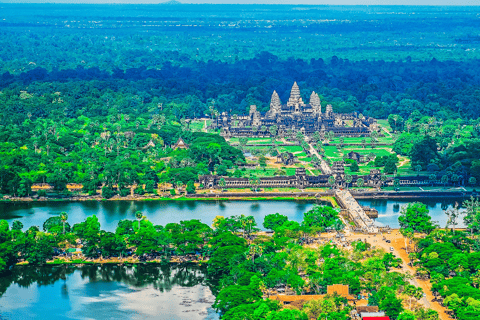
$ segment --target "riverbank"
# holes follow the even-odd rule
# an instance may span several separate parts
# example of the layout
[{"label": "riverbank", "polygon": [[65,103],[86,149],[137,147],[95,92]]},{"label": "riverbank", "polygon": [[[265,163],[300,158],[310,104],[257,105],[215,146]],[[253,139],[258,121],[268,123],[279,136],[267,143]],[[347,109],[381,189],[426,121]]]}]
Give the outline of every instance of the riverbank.
[{"label": "riverbank", "polygon": [[[96,259],[74,258],[69,259],[62,257],[55,257],[55,259],[50,260],[46,261],[45,265],[75,265],[79,266],[88,264],[89,265],[102,265],[106,264],[123,265],[150,264],[169,264],[173,265],[189,263],[191,264],[195,264],[200,266],[204,264],[208,263],[208,259],[188,259],[184,257],[173,257],[168,261],[160,259],[154,259],[146,261],[141,261],[137,258],[117,258],[119,257]],[[16,266],[25,266],[29,265],[28,261],[17,262]]]}]

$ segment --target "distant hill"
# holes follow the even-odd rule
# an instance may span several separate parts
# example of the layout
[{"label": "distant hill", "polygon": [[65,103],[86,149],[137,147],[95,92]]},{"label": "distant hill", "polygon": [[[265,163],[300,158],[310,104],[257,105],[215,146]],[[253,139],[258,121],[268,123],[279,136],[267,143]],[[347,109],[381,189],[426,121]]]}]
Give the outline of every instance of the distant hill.
[{"label": "distant hill", "polygon": [[167,1],[159,4],[163,5],[179,5],[183,3],[180,2],[175,0],[171,0],[169,1]]}]

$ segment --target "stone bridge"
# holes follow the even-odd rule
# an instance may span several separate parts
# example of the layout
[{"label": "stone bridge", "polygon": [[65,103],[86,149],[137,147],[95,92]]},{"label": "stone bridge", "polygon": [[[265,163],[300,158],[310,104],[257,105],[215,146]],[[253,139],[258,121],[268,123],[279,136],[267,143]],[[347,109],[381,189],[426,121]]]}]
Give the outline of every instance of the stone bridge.
[{"label": "stone bridge", "polygon": [[374,225],[373,220],[368,217],[364,210],[353,197],[349,191],[345,190],[336,190],[335,193],[336,199],[338,203],[341,207],[347,211],[349,216],[358,228],[361,228],[364,232],[369,233],[378,233],[378,227]]}]

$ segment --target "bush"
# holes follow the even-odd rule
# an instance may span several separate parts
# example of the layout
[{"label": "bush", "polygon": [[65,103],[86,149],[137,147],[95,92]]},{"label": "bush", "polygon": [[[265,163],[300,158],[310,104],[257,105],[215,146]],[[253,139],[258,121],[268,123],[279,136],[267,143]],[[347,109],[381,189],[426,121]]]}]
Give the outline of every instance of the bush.
[{"label": "bush", "polygon": [[37,195],[40,197],[46,197],[47,193],[46,190],[40,189],[42,190],[38,190]]},{"label": "bush", "polygon": [[186,186],[186,192],[189,194],[194,194],[196,191],[196,189],[193,181],[191,180],[189,181],[188,182]]},{"label": "bush", "polygon": [[134,191],[135,194],[142,195],[146,192],[145,191],[141,185],[138,185],[136,189]]},{"label": "bush", "polygon": [[107,186],[103,186],[105,187],[102,187],[102,197],[106,199],[110,199],[111,198],[116,194],[113,190],[113,189]]},{"label": "bush", "polygon": [[176,192],[174,188],[172,188],[171,190],[170,188],[170,193],[172,196],[176,194]]},{"label": "bush", "polygon": [[121,197],[125,197],[129,195],[130,195],[130,189],[128,188],[120,188],[118,192],[118,193]]},{"label": "bush", "polygon": [[355,161],[351,164],[350,169],[353,172],[357,172],[359,171],[359,167],[357,162]]}]

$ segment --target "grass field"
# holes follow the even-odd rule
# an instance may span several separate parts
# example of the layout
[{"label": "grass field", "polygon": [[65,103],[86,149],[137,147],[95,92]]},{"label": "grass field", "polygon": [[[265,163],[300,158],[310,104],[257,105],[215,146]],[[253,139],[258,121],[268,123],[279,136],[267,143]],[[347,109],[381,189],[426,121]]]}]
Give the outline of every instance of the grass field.
[{"label": "grass field", "polygon": [[300,146],[280,146],[282,147],[278,147],[279,152],[290,152],[292,153],[296,152],[303,151],[303,148]]},{"label": "grass field", "polygon": [[[194,120],[196,121],[192,121],[189,125],[190,129],[192,129],[194,131],[201,131],[204,127],[204,121],[198,120]],[[213,120],[206,120],[207,126],[211,125],[212,121]]]}]

